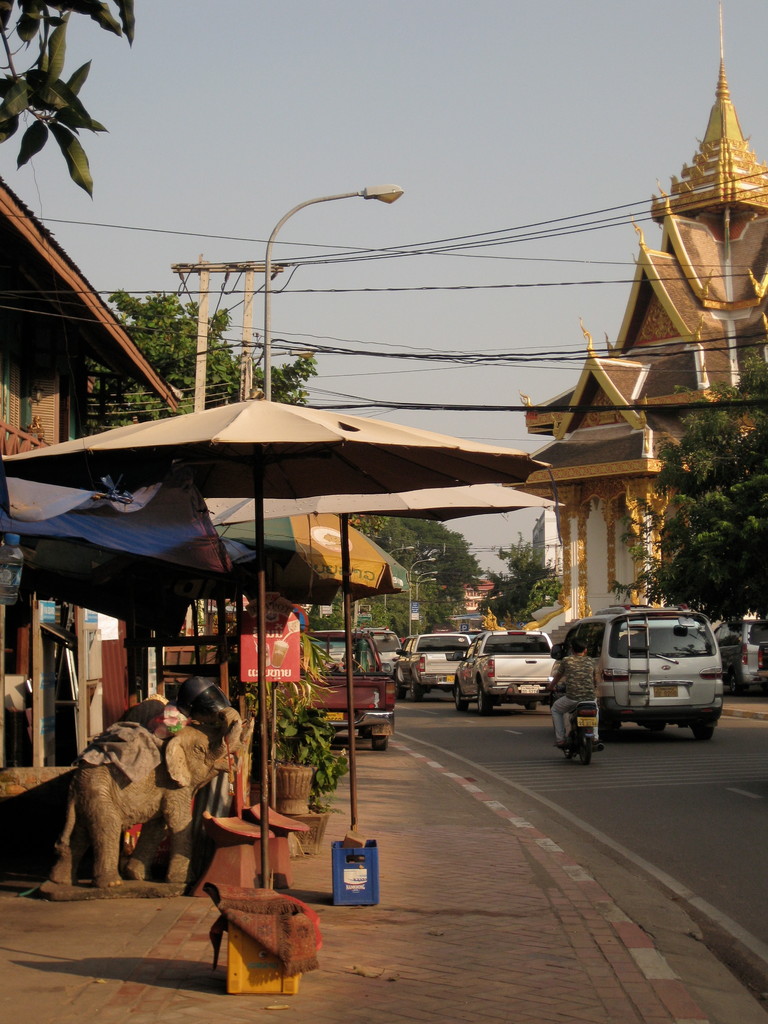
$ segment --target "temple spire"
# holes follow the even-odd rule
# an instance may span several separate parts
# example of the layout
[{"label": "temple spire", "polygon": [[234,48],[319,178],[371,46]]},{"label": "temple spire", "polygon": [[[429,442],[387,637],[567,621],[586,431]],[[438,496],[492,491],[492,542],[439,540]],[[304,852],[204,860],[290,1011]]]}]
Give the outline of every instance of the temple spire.
[{"label": "temple spire", "polygon": [[671,196],[653,197],[652,214],[656,221],[671,213],[693,216],[705,210],[717,210],[727,206],[738,209],[766,212],[768,208],[768,166],[758,161],[742,131],[730,93],[725,67],[722,22],[722,4],[720,4],[720,63],[714,103],[711,109],[705,135],[691,164],[683,167],[679,178],[671,178]]}]

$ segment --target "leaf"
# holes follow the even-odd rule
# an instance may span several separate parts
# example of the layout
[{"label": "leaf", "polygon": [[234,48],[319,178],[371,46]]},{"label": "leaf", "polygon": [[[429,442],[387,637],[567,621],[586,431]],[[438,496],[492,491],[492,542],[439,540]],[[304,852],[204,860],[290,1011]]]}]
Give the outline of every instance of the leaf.
[{"label": "leaf", "polygon": [[25,79],[18,79],[7,92],[0,108],[0,120],[6,120],[18,115],[28,108],[29,104],[30,91],[28,83]]},{"label": "leaf", "polygon": [[51,34],[48,46],[48,59],[47,78],[49,82],[53,82],[59,79],[64,67],[66,52],[66,36],[67,24],[65,23],[54,30]]},{"label": "leaf", "polygon": [[66,83],[68,87],[74,95],[78,95],[89,74],[92,62],[88,61],[75,71]]},{"label": "leaf", "polygon": [[134,5],[134,0],[117,0],[121,13],[121,17],[124,33],[129,42],[132,43],[134,39],[135,24]]},{"label": "leaf", "polygon": [[15,134],[19,125],[19,117],[15,117],[4,121],[0,122],[0,143],[5,141]]},{"label": "leaf", "polygon": [[25,164],[44,147],[48,139],[49,131],[45,123],[36,118],[23,135],[17,160],[17,167],[21,167]]},{"label": "leaf", "polygon": [[93,192],[93,182],[87,157],[81,145],[69,129],[62,125],[54,122],[49,127],[57,142],[66,161],[71,179],[91,196]]},{"label": "leaf", "polygon": [[16,31],[19,39],[28,44],[36,36],[39,31],[42,19],[40,13],[31,8],[25,11],[19,19],[16,25]]}]

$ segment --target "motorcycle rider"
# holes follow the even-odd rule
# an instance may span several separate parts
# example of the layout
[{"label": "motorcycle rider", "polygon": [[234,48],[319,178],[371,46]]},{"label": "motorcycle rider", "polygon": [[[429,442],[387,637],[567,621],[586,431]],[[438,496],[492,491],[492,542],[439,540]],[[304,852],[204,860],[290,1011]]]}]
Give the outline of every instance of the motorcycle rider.
[{"label": "motorcycle rider", "polygon": [[[565,691],[554,702],[551,707],[551,712],[555,734],[555,746],[562,749],[566,744],[565,715],[575,709],[580,700],[596,700],[596,662],[587,655],[585,644],[575,637],[570,644],[571,654],[566,656],[556,665],[549,688],[552,692]],[[601,750],[602,746],[594,736],[596,749]]]}]

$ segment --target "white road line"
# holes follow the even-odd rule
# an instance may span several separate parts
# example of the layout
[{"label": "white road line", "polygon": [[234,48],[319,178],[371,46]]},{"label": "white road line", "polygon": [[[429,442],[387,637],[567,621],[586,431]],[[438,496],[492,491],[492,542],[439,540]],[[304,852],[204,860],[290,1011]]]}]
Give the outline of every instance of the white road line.
[{"label": "white road line", "polygon": [[726,787],[726,789],[737,794],[754,799],[762,799],[762,795],[753,793],[733,787]]}]

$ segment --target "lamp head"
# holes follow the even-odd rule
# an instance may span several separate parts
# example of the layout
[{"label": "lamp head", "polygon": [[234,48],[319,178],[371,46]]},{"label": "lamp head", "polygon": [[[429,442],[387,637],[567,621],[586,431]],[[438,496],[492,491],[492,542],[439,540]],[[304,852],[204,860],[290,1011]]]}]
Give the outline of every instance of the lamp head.
[{"label": "lamp head", "polygon": [[396,185],[388,184],[364,188],[361,194],[364,199],[375,199],[390,204],[394,202],[404,194],[404,190]]}]

